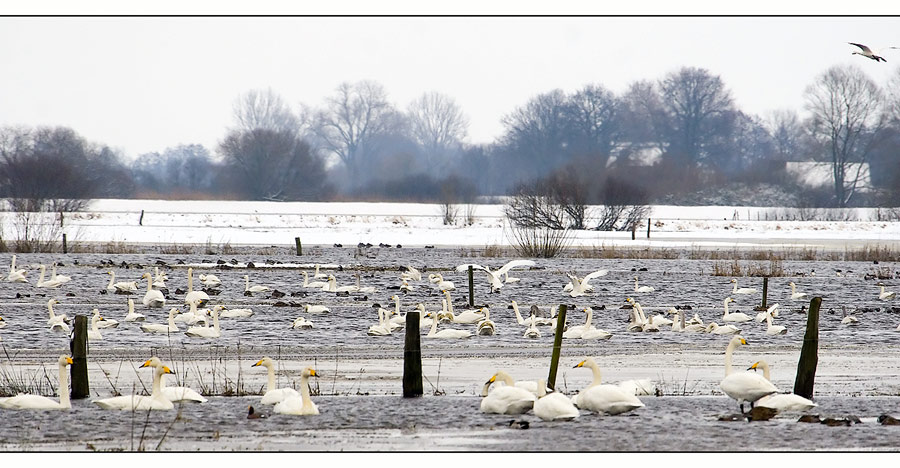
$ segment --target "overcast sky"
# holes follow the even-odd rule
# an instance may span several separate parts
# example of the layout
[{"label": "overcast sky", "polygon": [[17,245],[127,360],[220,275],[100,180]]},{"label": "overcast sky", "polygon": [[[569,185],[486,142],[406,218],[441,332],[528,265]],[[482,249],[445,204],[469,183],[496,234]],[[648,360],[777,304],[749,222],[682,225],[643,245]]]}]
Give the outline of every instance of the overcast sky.
[{"label": "overcast sky", "polygon": [[231,123],[234,98],[249,90],[271,88],[293,105],[320,106],[340,83],[368,79],[383,83],[393,103],[401,109],[424,92],[436,91],[453,97],[470,119],[469,142],[486,143],[502,134],[501,118],[536,95],[558,88],[570,93],[589,83],[599,83],[619,94],[635,79],[657,79],[682,66],[701,67],[721,76],[741,110],[762,115],[771,110],[789,108],[802,111],[804,89],[822,72],[832,65],[856,64],[881,85],[899,71],[900,50],[883,50],[887,63],[879,63],[850,53],[857,49],[846,42],[866,43],[874,49],[900,44],[900,18],[734,17],[564,17],[424,17],[238,18],[142,17],[2,17],[0,25],[0,125],[67,125],[89,140],[119,148],[127,158],[185,143],[200,143],[213,150]]}]

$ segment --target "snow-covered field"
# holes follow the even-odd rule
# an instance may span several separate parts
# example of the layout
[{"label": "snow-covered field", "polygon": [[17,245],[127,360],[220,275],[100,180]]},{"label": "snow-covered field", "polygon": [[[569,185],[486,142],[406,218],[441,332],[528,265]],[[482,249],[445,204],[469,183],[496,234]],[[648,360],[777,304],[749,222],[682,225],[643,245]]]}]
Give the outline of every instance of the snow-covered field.
[{"label": "snow-covered field", "polygon": [[[502,204],[474,204],[474,223],[464,225],[466,207],[460,204],[457,224],[443,225],[440,205],[407,203],[342,203],[128,200],[102,199],[94,201],[84,212],[66,214],[60,234],[64,231],[70,241],[95,242],[115,242],[166,245],[180,244],[293,245],[296,236],[306,245],[331,245],[337,243],[349,246],[364,243],[414,246],[506,246],[512,244],[509,227],[504,223]],[[875,209],[857,209],[850,212],[854,221],[789,221],[791,210],[779,208],[720,206],[658,206],[652,206],[649,239],[646,223],[637,231],[635,240],[629,232],[572,231],[572,246],[715,248],[799,246],[838,250],[873,245],[896,247],[900,244],[900,221],[877,221],[886,214]],[[2,239],[15,239],[17,235],[15,214],[3,213]],[[58,215],[48,215],[45,222],[52,225],[59,222]]]}]

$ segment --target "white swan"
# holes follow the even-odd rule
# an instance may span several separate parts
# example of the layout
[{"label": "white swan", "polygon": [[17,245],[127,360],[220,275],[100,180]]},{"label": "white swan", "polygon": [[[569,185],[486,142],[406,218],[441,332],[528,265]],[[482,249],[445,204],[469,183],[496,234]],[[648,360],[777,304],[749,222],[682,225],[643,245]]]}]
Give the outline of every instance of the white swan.
[{"label": "white swan", "polygon": [[376,293],[376,288],[372,286],[364,287],[363,288],[360,284],[360,276],[358,273],[356,276],[356,284],[354,292],[358,292],[366,294]]},{"label": "white swan", "polygon": [[321,289],[328,286],[328,282],[320,281],[309,282],[308,273],[305,271],[301,270],[301,274],[303,275],[303,282],[302,287],[307,288],[312,288]]},{"label": "white swan", "polygon": [[529,328],[532,324],[539,325],[552,325],[552,319],[542,318],[537,317],[532,314],[528,319],[524,319],[521,314],[516,301],[512,299],[511,303],[511,307],[514,311],[517,321],[519,325],[529,326]]},{"label": "white swan", "polygon": [[10,270],[6,280],[9,282],[28,282],[26,276],[27,270],[23,269],[19,270],[16,270],[16,255],[13,255],[11,261]]},{"label": "white swan", "polygon": [[133,322],[138,321],[143,322],[147,318],[143,314],[135,313],[134,308],[134,303],[133,299],[129,298],[128,301],[128,311],[126,315],[124,320],[127,322]]},{"label": "white swan", "polygon": [[726,349],[725,356],[725,377],[720,383],[720,387],[724,393],[738,402],[742,413],[744,412],[743,404],[746,402],[750,403],[752,408],[755,402],[764,396],[780,391],[774,385],[763,377],[755,373],[747,372],[733,372],[732,365],[732,355],[734,350],[741,345],[747,345],[747,341],[741,335],[736,335],[730,341]]},{"label": "white swan", "polygon": [[579,295],[584,295],[580,293],[592,292],[594,288],[589,283],[592,279],[604,276],[608,274],[608,270],[602,269],[603,270],[598,270],[588,274],[584,278],[580,279],[574,274],[571,275],[567,274],[570,280],[563,288],[564,292],[568,292],[570,293],[580,287],[580,289],[575,297]]},{"label": "white swan", "polygon": [[[117,328],[119,324],[118,320],[112,319],[108,319],[104,317],[100,317],[100,318],[97,324],[97,328],[100,329],[113,328]],[[92,310],[93,316],[99,316],[101,315],[98,309],[96,308]]]},{"label": "white swan", "polygon": [[328,286],[322,289],[327,292],[357,292],[357,286],[337,286],[336,279],[333,275],[328,275]]},{"label": "white swan", "polygon": [[592,310],[588,309],[583,309],[586,314],[586,320],[584,324],[575,326],[569,327],[563,332],[563,338],[570,339],[580,339],[583,332],[591,327],[592,314]]},{"label": "white swan", "polygon": [[879,299],[884,301],[891,300],[895,298],[895,292],[893,291],[885,291],[885,286],[881,285],[879,285],[880,289]]},{"label": "white swan", "polygon": [[168,319],[168,324],[146,323],[141,324],[140,329],[146,333],[172,333],[180,331],[175,322],[175,315],[179,310],[176,308],[170,308]]},{"label": "white swan", "polygon": [[671,307],[670,312],[676,314],[679,318],[673,321],[672,332],[690,332],[699,333],[706,332],[706,327],[695,313],[695,317],[701,322],[697,323],[688,324],[685,320],[683,311],[672,308]]},{"label": "white swan", "polygon": [[[505,283],[501,280],[501,276],[508,276],[508,273],[511,269],[519,267],[534,266],[535,262],[531,260],[523,260],[519,259],[510,261],[497,270],[492,272],[490,268],[474,264],[464,264],[456,267],[456,271],[459,272],[467,271],[469,266],[475,269],[483,271],[487,274],[491,289],[491,292],[497,292],[502,288]],[[518,281],[518,279],[514,278],[512,282]]]},{"label": "white swan", "polygon": [[454,314],[451,298],[449,291],[445,290],[443,292],[447,302],[447,312],[452,322],[456,323],[469,324],[477,323],[486,318],[485,307],[477,310],[466,310],[457,315]]},{"label": "white swan", "polygon": [[[166,387],[166,377],[165,372],[160,378],[161,393],[166,399],[174,403],[185,402],[192,402],[203,403],[209,401],[205,397],[189,387],[180,386]],[[165,367],[160,359],[154,356],[143,364],[154,367]]]},{"label": "white swan", "polygon": [[406,314],[400,316],[400,300],[398,295],[392,295],[391,298],[395,303],[395,308],[391,315],[390,320],[392,324],[400,326],[405,326],[406,320]]},{"label": "white swan", "polygon": [[254,315],[253,309],[248,308],[226,309],[223,305],[219,312],[219,318],[246,318]]},{"label": "white swan", "polygon": [[721,335],[728,335],[739,334],[742,330],[732,325],[727,325],[719,326],[716,322],[712,322],[706,326],[706,333]]},{"label": "white swan", "polygon": [[426,311],[424,304],[420,303],[416,307],[420,316],[420,330],[427,328],[431,328],[432,324],[438,320],[432,313]]},{"label": "white swan", "polygon": [[292,321],[291,329],[313,329],[313,323],[301,316]]},{"label": "white swan", "polygon": [[441,274],[429,274],[429,281],[437,285],[439,290],[444,291],[455,290],[455,285],[450,281],[446,281]]},{"label": "white swan", "polygon": [[[517,386],[511,376],[503,371],[497,371],[485,384],[482,391],[483,398],[480,405],[480,410],[485,413],[508,414],[523,414],[532,408],[537,398],[535,394],[528,390]],[[490,391],[490,386],[498,381],[502,381],[506,385],[497,387]]]},{"label": "white swan", "polygon": [[524,338],[528,338],[535,339],[541,337],[541,332],[538,330],[535,322],[532,322],[526,330],[523,335]]},{"label": "white swan", "polygon": [[[163,395],[161,382],[163,374],[175,374],[172,370],[165,366],[153,367],[153,379],[151,396],[137,395],[125,395],[91,401],[104,409],[133,410],[143,411],[150,410],[170,410],[174,409],[174,404]],[[139,367],[151,367],[150,360]]]},{"label": "white swan", "polygon": [[[877,62],[881,61],[886,62],[886,59],[872,51],[869,47],[863,44],[857,43],[848,42],[848,44],[856,46],[861,50],[859,51],[855,51],[850,54],[853,55],[860,55],[868,58],[873,60]],[[898,49],[898,47],[886,47],[886,49]]]},{"label": "white swan", "polygon": [[[424,337],[428,338],[455,339],[466,338],[472,336],[472,332],[467,330],[449,329],[444,329],[437,333],[437,328],[438,320],[432,319],[431,326],[429,333]],[[420,307],[420,311],[424,311],[424,305],[420,303],[417,307]]]},{"label": "white swan", "polygon": [[6,321],[2,318],[4,317],[0,317],[0,329],[5,328],[7,325]]},{"label": "white swan", "polygon": [[154,274],[153,287],[159,289],[165,289],[166,287],[165,281],[168,279],[165,273],[160,274],[158,267],[154,267]]},{"label": "white swan", "polygon": [[796,300],[803,299],[807,297],[807,293],[798,292],[796,288],[796,286],[794,282],[790,282],[789,284],[791,288],[791,297],[790,295],[791,300]]},{"label": "white swan", "polygon": [[41,270],[40,276],[36,284],[37,287],[53,288],[58,287],[64,283],[62,282],[51,279],[46,281],[44,279],[45,275],[46,267],[45,265],[40,265],[40,272]]},{"label": "white swan", "polygon": [[405,293],[410,293],[413,289],[411,285],[410,285],[407,279],[402,279],[401,282],[401,286],[400,284],[399,289]]},{"label": "white swan", "polygon": [[200,301],[196,299],[189,304],[189,311],[178,314],[175,318],[175,322],[185,323],[187,325],[194,325],[201,322],[207,322],[205,308],[204,311],[199,311],[198,308]]},{"label": "white swan", "polygon": [[856,325],[858,324],[858,320],[855,316],[851,315],[847,315],[845,306],[842,306],[842,310],[843,318],[842,317],[841,323],[845,325]]},{"label": "white swan", "polygon": [[646,293],[655,291],[655,288],[651,286],[639,286],[638,279],[637,275],[634,278],[635,283],[634,288],[634,292],[642,293]]},{"label": "white swan", "polygon": [[200,281],[203,286],[211,288],[217,287],[221,285],[221,281],[216,275],[212,274],[201,274],[198,276]]},{"label": "white swan", "polygon": [[[52,328],[56,325],[60,324],[65,325],[71,320],[64,314],[55,314],[53,308],[53,304],[58,304],[59,301],[51,298],[47,303],[49,318],[46,324]],[[69,330],[67,326],[66,325],[65,331]]]},{"label": "white swan", "polygon": [[329,275],[324,273],[320,273],[320,265],[316,263],[315,268],[315,272],[313,276],[313,278],[319,279],[320,278],[328,278]]},{"label": "white swan", "polygon": [[19,410],[67,410],[71,408],[69,389],[68,373],[66,367],[73,364],[71,357],[63,355],[58,358],[59,384],[57,391],[59,401],[54,400],[40,395],[28,394],[19,394],[15,396],[7,398],[0,398],[0,408]]},{"label": "white swan", "polygon": [[[772,325],[772,313],[767,311],[766,319],[767,325],[766,335],[783,335],[788,333],[786,327],[779,325]],[[778,307],[778,303],[769,308],[771,310]]]},{"label": "white swan", "polygon": [[51,280],[63,284],[72,280],[71,276],[63,275],[59,275],[56,270],[57,264],[54,262],[52,265]]},{"label": "white swan", "polygon": [[723,321],[728,322],[746,322],[751,320],[751,318],[745,314],[740,312],[734,313],[729,313],[729,309],[728,304],[734,300],[730,297],[728,297],[723,300],[724,310]]},{"label": "white swan", "polygon": [[386,336],[391,335],[391,329],[389,319],[386,318],[386,310],[382,308],[378,308],[379,324],[370,326],[367,332],[367,335],[372,336]]},{"label": "white swan", "polygon": [[318,415],[319,412],[317,407],[310,397],[309,384],[308,385],[309,377],[317,377],[318,375],[314,369],[307,367],[301,373],[301,380],[300,385],[301,389],[300,396],[292,395],[287,396],[273,407],[273,412],[289,415]]},{"label": "white swan", "polygon": [[[763,397],[756,401],[755,406],[759,406],[776,409],[779,413],[786,412],[800,412],[809,410],[817,406],[817,404],[808,399],[792,393],[775,393]],[[765,361],[761,360],[751,365],[749,369],[753,369],[762,368],[764,378],[771,382],[769,365]]]},{"label": "white swan", "polygon": [[753,294],[757,292],[758,291],[754,288],[738,288],[736,279],[732,279],[731,282],[733,286],[732,294]]},{"label": "white swan", "polygon": [[538,399],[534,402],[533,407],[534,414],[545,421],[564,420],[569,420],[577,418],[580,414],[578,409],[568,397],[558,392],[547,394],[545,389],[546,387],[544,380],[540,379],[537,384],[538,392]]},{"label": "white swan", "polygon": [[779,316],[777,308],[779,306],[775,305],[774,307],[769,307],[767,310],[757,313],[756,318],[756,322],[761,322],[765,321],[767,314],[771,313],[773,318],[777,317]]},{"label": "white swan", "polygon": [[250,367],[261,366],[267,368],[267,380],[266,391],[261,400],[261,404],[275,404],[281,402],[286,396],[298,396],[299,394],[295,389],[287,387],[281,388],[276,388],[275,367],[274,361],[266,355]]},{"label": "white swan", "polygon": [[636,395],[637,396],[653,394],[654,386],[650,379],[633,379],[623,381],[617,384],[621,389],[627,393]]},{"label": "white swan", "polygon": [[244,275],[245,283],[245,292],[256,293],[269,291],[270,289],[269,287],[262,285],[256,285],[250,286],[249,279],[249,275]]},{"label": "white swan", "polygon": [[213,320],[213,327],[191,327],[186,330],[185,334],[190,337],[209,338],[217,338],[221,337],[221,333],[219,325],[219,318],[218,313],[222,306],[217,304],[211,311]]},{"label": "white swan", "polygon": [[198,306],[203,305],[210,300],[208,294],[202,291],[194,291],[193,286],[193,269],[188,267],[188,290],[185,296],[184,303],[188,305],[195,301],[198,301]]},{"label": "white swan", "polygon": [[156,308],[162,308],[165,304],[165,297],[161,291],[155,290],[153,288],[152,276],[148,271],[142,275],[142,279],[146,279],[148,283],[147,287],[147,291],[144,296],[142,302],[145,307]]},{"label": "white swan", "polygon": [[490,320],[489,309],[486,307],[481,309],[484,313],[484,319],[476,323],[476,334],[482,336],[489,336],[494,334],[496,330],[496,326],[494,322]]},{"label": "white swan", "polygon": [[316,314],[329,313],[330,309],[326,306],[322,305],[317,305],[305,304],[304,307],[306,313],[311,314]]},{"label": "white swan", "polygon": [[111,270],[107,272],[110,276],[110,280],[108,284],[106,290],[121,294],[127,294],[136,293],[138,289],[136,281],[126,282],[115,282],[115,273]]},{"label": "white swan", "polygon": [[401,279],[405,280],[414,281],[421,281],[422,277],[421,276],[421,272],[415,268],[411,266],[407,265],[405,267],[407,271],[401,273]]},{"label": "white swan", "polygon": [[585,311],[587,315],[587,321],[584,328],[582,330],[580,338],[585,340],[598,339],[610,339],[613,334],[605,330],[596,328],[591,324],[593,311],[589,306]]},{"label": "white swan", "polygon": [[572,401],[577,407],[597,412],[613,415],[620,414],[640,408],[645,406],[634,394],[624,390],[616,385],[602,384],[600,369],[591,357],[579,362],[574,368],[585,367],[591,369],[593,376],[593,380],[591,384],[576,395],[572,397]]}]

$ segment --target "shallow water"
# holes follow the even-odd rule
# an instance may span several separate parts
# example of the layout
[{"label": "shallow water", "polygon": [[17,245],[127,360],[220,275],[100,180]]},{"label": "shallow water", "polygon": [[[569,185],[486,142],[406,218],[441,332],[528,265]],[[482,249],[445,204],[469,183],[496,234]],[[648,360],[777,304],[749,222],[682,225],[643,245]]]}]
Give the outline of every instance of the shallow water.
[{"label": "shallow water", "polygon": [[[704,334],[625,332],[629,312],[620,308],[632,296],[654,315],[671,306],[690,307],[687,313],[722,324],[722,300],[731,294],[731,277],[712,276],[714,265],[729,265],[730,261],[562,259],[539,260],[537,269],[513,271],[522,280],[490,295],[484,273],[475,272],[475,303],[488,305],[498,333],[455,341],[421,339],[426,394],[437,388],[446,395],[400,399],[404,330],[387,337],[367,337],[366,330],[378,321],[374,303],[392,309],[401,265],[412,264],[427,273],[438,270],[458,287],[452,295],[457,312],[465,308],[467,276],[452,269],[467,261],[499,267],[509,259],[472,257],[463,249],[314,249],[306,256],[98,255],[17,255],[19,266],[61,261],[59,271],[75,279],[53,291],[33,287],[38,271],[29,272],[30,284],[0,283],[0,312],[8,326],[0,330],[3,368],[44,375],[55,384],[55,368],[47,364],[69,349],[68,335],[48,331],[46,302],[52,297],[60,301],[53,310],[72,316],[98,308],[105,317],[120,320],[119,328],[102,330],[103,340],[91,342],[89,368],[93,397],[109,396],[113,387],[124,394],[149,386],[149,373],[136,367],[151,355],[159,355],[177,372],[176,381],[217,394],[230,388],[240,393],[259,392],[265,384],[265,371],[249,366],[266,353],[279,359],[279,385],[296,385],[301,367],[312,364],[323,373],[315,400],[323,414],[313,419],[273,415],[265,421],[246,421],[246,409],[258,396],[213,396],[208,404],[184,406],[181,419],[172,424],[176,413],[146,415],[103,411],[83,400],[74,402],[72,412],[33,413],[0,410],[9,423],[0,427],[0,444],[8,450],[138,449],[141,430],[145,432],[143,449],[154,449],[170,423],[161,450],[487,450],[497,443],[511,450],[896,450],[896,427],[882,427],[873,421],[882,413],[900,414],[900,348],[896,344],[900,305],[878,300],[877,279],[865,279],[866,274],[894,272],[896,265],[855,262],[782,262],[786,276],[769,279],[768,304],[782,304],[776,323],[788,327],[788,335],[767,336],[765,323],[753,321],[739,325],[750,346],[737,351],[734,364],[744,367],[763,356],[773,367],[773,383],[790,391],[807,317],[799,308],[809,301],[791,301],[788,281],[794,281],[802,292],[823,297],[816,390],[819,414],[856,414],[866,422],[849,428],[796,423],[796,417],[781,416],[769,422],[717,422],[718,416],[736,411],[736,404],[719,392],[723,351],[729,337]],[[548,311],[551,304],[570,304],[569,325],[583,323],[585,306],[594,308],[593,325],[615,333],[609,341],[564,340],[558,388],[570,395],[590,382],[590,373],[571,366],[584,356],[595,356],[609,381],[650,377],[665,397],[642,397],[647,407],[629,416],[599,417],[585,412],[573,423],[544,423],[531,414],[515,418],[532,422],[530,430],[514,430],[503,424],[512,417],[480,414],[480,385],[497,369],[505,369],[519,379],[545,377],[554,336],[546,326],[540,339],[528,340],[508,304],[514,298],[526,314],[533,303]],[[185,308],[175,290],[187,288],[186,265],[233,260],[240,266],[251,260],[257,268],[194,268],[195,287],[200,273],[214,272],[224,283],[212,301],[233,308],[252,307],[253,318],[221,319],[222,338],[214,340],[142,333],[138,323],[123,323],[129,296],[149,322],[163,323],[169,307]],[[169,276],[167,307],[149,310],[141,305],[143,291],[131,296],[103,294],[112,268],[118,281],[137,280],[160,260]],[[353,284],[357,265],[362,286],[376,286],[376,294],[346,296],[301,288],[302,278],[293,264],[329,264],[340,285]],[[575,299],[562,292],[567,270],[583,275],[605,267],[611,273],[594,281],[595,293]],[[430,311],[439,309],[441,294],[426,279],[401,298],[404,313],[422,301]],[[242,275],[249,274],[252,281],[286,293],[281,299],[265,293],[244,296]],[[760,294],[736,297],[729,310],[756,317],[752,308],[762,298]],[[291,321],[301,314],[316,325],[312,330],[290,330]],[[329,314],[306,315],[298,304],[327,304]],[[860,320],[855,327],[840,324],[842,305]],[[634,276],[657,290],[644,295],[633,292]],[[762,289],[762,278],[740,277],[738,286]],[[685,438],[671,435],[672,425],[684,428]],[[883,279],[889,291],[898,289],[895,279]],[[473,330],[474,325],[452,324],[439,326]],[[111,259],[117,267],[99,265]]]}]

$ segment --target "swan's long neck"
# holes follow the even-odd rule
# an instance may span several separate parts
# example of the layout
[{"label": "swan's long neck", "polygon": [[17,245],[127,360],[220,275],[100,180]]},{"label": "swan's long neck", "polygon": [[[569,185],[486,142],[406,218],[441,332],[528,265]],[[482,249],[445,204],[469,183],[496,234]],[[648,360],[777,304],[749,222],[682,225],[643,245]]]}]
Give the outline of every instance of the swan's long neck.
[{"label": "swan's long neck", "polygon": [[56,266],[55,262],[52,266],[51,275],[51,280],[56,278],[57,275],[56,270]]},{"label": "swan's long neck", "polygon": [[766,312],[766,319],[768,327],[772,327],[772,314],[768,312]]},{"label": "swan's long neck", "polygon": [[400,301],[399,296],[395,296],[395,311],[397,316],[400,316]]},{"label": "swan's long neck", "polygon": [[763,374],[765,379],[771,381],[770,376],[770,368],[768,364],[764,361],[760,361],[759,364],[759,368],[760,366],[763,370]]},{"label": "swan's long neck", "polygon": [[69,390],[68,373],[65,364],[59,364],[59,386],[58,391],[60,408],[71,409],[71,404]]},{"label": "swan's long neck", "polygon": [[642,306],[638,303],[634,303],[635,307],[639,316],[641,323],[645,323],[648,321],[647,318],[642,309]]},{"label": "swan's long neck", "polygon": [[[110,274],[110,279],[107,289],[111,289],[114,287],[115,273],[111,271]],[[41,277],[43,278],[43,271]]]},{"label": "swan's long neck", "polygon": [[305,271],[301,271],[302,276],[303,274],[304,279],[303,283],[303,287],[307,287],[308,285],[308,275]]},{"label": "swan's long neck", "polygon": [[732,373],[732,354],[737,345],[737,341],[731,341],[726,349],[725,358],[725,375],[727,376]]},{"label": "swan's long neck", "polygon": [[[432,322],[430,330],[428,334],[428,336],[432,336],[436,334],[437,322],[439,321],[437,316],[432,317]],[[421,315],[424,316],[424,307],[418,309],[421,311]]]},{"label": "swan's long neck", "polygon": [[309,388],[309,376],[304,372],[301,376],[300,389],[302,401],[303,406],[306,407],[312,403]]},{"label": "swan's long neck", "polygon": [[513,300],[512,305],[513,309],[515,313],[518,324],[522,325],[526,324],[518,308],[517,303]]},{"label": "swan's long neck", "polygon": [[591,327],[592,317],[592,310],[593,309],[589,308],[586,311],[587,316],[586,317],[586,321],[584,327],[585,331]]},{"label": "swan's long neck", "polygon": [[172,309],[169,314],[168,321],[168,325],[171,331],[172,330],[176,330],[177,328],[174,319],[175,315],[174,314],[174,309]]},{"label": "swan's long neck", "polygon": [[497,374],[497,380],[501,380],[508,386],[513,386],[516,384],[515,383],[511,376],[503,371],[498,371]]},{"label": "swan's long neck", "polygon": [[10,273],[14,272],[16,267],[16,257],[17,256],[13,255],[11,260]]},{"label": "swan's long neck", "polygon": [[602,378],[601,372],[598,365],[590,358],[585,365],[591,369],[593,377],[593,380],[589,387],[597,386],[601,384]]},{"label": "swan's long neck", "polygon": [[444,291],[444,294],[446,298],[447,304],[447,309],[450,314],[453,315],[453,309],[449,291]]},{"label": "swan's long neck", "polygon": [[273,365],[267,365],[267,392],[276,389],[275,371]]},{"label": "swan's long neck", "polygon": [[52,306],[52,302],[48,302],[48,306],[49,316],[50,319],[54,319],[55,318],[55,314]]},{"label": "swan's long neck", "polygon": [[157,398],[162,396],[162,390],[161,379],[165,369],[161,366],[154,368],[154,376],[152,384],[151,398]]},{"label": "swan's long neck", "polygon": [[134,315],[134,304],[133,300],[129,299],[128,304],[128,314],[126,315]]},{"label": "swan's long neck", "polygon": [[214,307],[212,311],[211,311],[213,319],[213,327],[216,332],[216,333],[220,333],[219,321],[218,316],[218,312]]},{"label": "swan's long neck", "polygon": [[538,382],[538,389],[537,387],[538,392],[537,396],[540,398],[546,396],[546,383],[543,379],[539,379]]},{"label": "swan's long neck", "polygon": [[91,330],[95,332],[99,332],[98,323],[100,319],[100,314],[96,314],[92,317],[91,322]]},{"label": "swan's long neck", "polygon": [[190,267],[188,270],[188,293],[192,292],[193,290],[193,281],[192,270]]},{"label": "swan's long neck", "polygon": [[727,317],[729,314],[729,309],[728,305],[729,301],[725,300],[723,303],[724,305],[724,317]]},{"label": "swan's long neck", "polygon": [[[40,268],[41,272],[37,283],[39,285],[43,283],[44,283],[45,273],[46,267],[42,264]],[[882,293],[883,291],[883,286],[882,288]]]},{"label": "swan's long neck", "polygon": [[738,289],[737,282],[734,282],[733,285],[733,293],[737,293]]},{"label": "swan's long neck", "polygon": [[146,274],[148,282],[147,291],[149,293],[152,289],[153,278],[148,273],[147,276]]},{"label": "swan's long neck", "polygon": [[634,291],[638,291],[638,280],[639,279],[635,278],[635,282]]}]

